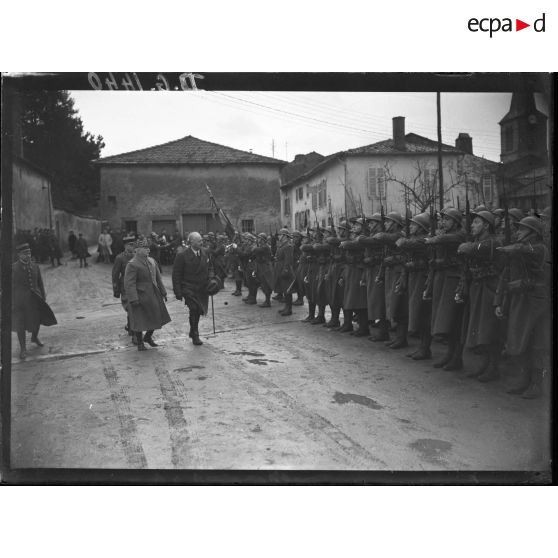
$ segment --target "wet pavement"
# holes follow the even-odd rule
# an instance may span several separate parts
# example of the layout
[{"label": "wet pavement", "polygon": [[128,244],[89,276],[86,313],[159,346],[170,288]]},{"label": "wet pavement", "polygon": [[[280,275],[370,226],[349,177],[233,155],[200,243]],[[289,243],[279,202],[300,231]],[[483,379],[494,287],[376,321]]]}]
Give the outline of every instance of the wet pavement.
[{"label": "wet pavement", "polygon": [[[17,339],[13,334],[12,393],[12,467],[234,469],[402,470],[549,470],[549,400],[528,401],[505,394],[502,381],[484,385],[465,377],[465,372],[448,372],[433,368],[430,361],[412,362],[404,356],[409,350],[394,351],[380,344],[300,322],[306,315],[306,307],[295,307],[293,315],[285,319],[276,312],[282,306],[274,302],[271,308],[248,306],[229,294],[235,289],[232,283],[214,297],[215,335],[211,313],[200,322],[201,347],[194,347],[187,335],[187,315],[183,303],[173,298],[168,267],[162,276],[169,292],[168,310],[173,321],[153,336],[161,346],[139,353],[124,330],[125,316],[119,301],[112,297],[110,266],[98,263],[82,270],[75,261],[67,260],[67,265],[58,268],[42,267],[48,299],[60,324],[41,330],[42,348],[31,346],[26,361],[19,361]],[[440,354],[444,347],[434,344],[434,352]]]}]

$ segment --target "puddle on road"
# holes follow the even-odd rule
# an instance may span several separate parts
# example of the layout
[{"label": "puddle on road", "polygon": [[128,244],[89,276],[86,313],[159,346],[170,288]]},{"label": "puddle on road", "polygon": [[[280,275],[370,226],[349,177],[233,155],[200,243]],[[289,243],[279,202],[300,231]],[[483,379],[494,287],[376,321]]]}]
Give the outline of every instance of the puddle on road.
[{"label": "puddle on road", "polygon": [[429,462],[437,464],[443,462],[447,453],[451,450],[452,444],[443,440],[431,439],[419,439],[408,445],[414,450],[421,454],[421,457]]},{"label": "puddle on road", "polygon": [[204,366],[196,365],[192,365],[187,367],[174,369],[173,372],[189,372],[194,370],[195,369],[202,369],[206,368]]},{"label": "puddle on road", "polygon": [[249,364],[250,363],[255,364],[262,366],[267,366],[268,361],[269,362],[276,363],[280,363],[281,361],[274,360],[270,359],[248,359]]},{"label": "puddle on road", "polygon": [[197,380],[201,380],[202,381],[207,379],[207,376],[199,376],[198,375]]},{"label": "puddle on road", "polygon": [[411,421],[407,419],[398,418],[397,420],[402,423],[407,424],[411,424]]},{"label": "puddle on road", "polygon": [[236,355],[260,357],[267,356],[263,353],[257,352],[244,351],[240,351],[238,352],[230,352],[231,355]]},{"label": "puddle on road", "polygon": [[341,404],[345,404],[351,402],[355,403],[377,410],[383,409],[383,406],[378,404],[375,400],[362,395],[336,392],[334,395],[333,400],[336,403]]}]

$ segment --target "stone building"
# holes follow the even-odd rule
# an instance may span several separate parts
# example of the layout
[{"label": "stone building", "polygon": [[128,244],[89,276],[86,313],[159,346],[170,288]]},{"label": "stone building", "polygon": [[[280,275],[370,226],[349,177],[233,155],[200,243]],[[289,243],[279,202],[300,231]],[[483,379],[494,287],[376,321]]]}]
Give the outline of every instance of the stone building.
[{"label": "stone building", "polygon": [[[336,153],[326,157],[306,172],[284,183],[281,188],[281,216],[283,224],[292,228],[300,228],[318,222],[322,227],[332,220],[336,225],[341,218],[362,215],[369,216],[383,208],[385,212],[398,211],[404,214],[406,206],[412,213],[427,210],[432,203],[439,208],[438,145],[436,141],[413,133],[405,134],[405,117],[394,117],[393,122],[393,137],[373,144]],[[472,137],[462,132],[455,141],[455,146],[442,144],[442,157],[444,206],[465,207],[465,198],[469,198],[471,208],[481,203],[494,208],[499,202],[500,164],[473,154]]]},{"label": "stone building", "polygon": [[95,162],[100,168],[100,215],[114,230],[119,228],[143,233],[179,230],[183,235],[193,230],[205,232],[222,230],[222,225],[210,202],[206,186],[210,187],[218,204],[239,231],[267,231],[280,223],[280,211],[279,190],[281,169],[286,162],[206,141],[190,136],[181,139],[140,150],[99,159]]}]

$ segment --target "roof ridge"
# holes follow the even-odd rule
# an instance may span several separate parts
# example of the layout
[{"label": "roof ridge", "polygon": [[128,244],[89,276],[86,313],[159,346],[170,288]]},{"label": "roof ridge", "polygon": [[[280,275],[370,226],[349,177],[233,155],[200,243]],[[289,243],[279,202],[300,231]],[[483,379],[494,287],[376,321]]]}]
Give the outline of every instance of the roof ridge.
[{"label": "roof ridge", "polygon": [[183,137],[156,145],[107,156],[108,157],[100,157],[92,162],[99,163],[110,162],[115,159],[125,157],[137,155],[146,152],[178,144],[187,140],[194,140],[192,143],[224,149],[232,153],[241,154],[246,156],[250,156],[256,159],[264,160],[268,162],[279,163],[286,163],[286,161],[240,149],[222,144],[202,139],[189,134]]}]

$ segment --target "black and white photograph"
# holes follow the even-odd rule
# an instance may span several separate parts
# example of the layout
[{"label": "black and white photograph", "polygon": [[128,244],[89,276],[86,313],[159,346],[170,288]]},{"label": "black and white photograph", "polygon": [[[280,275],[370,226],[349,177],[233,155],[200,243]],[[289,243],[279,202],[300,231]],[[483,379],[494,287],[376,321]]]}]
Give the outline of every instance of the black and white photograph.
[{"label": "black and white photograph", "polygon": [[126,472],[167,471],[203,476],[242,472],[246,481],[288,482],[304,471],[309,484],[348,473],[373,482],[375,474],[407,473],[428,484],[428,474],[496,474],[543,484],[551,479],[552,292],[553,110],[552,76],[544,73],[469,74],[255,74],[88,72],[70,75],[3,75],[2,218],[2,346],[3,392],[9,388],[9,417],[2,416],[10,469],[27,475],[85,470]]}]

